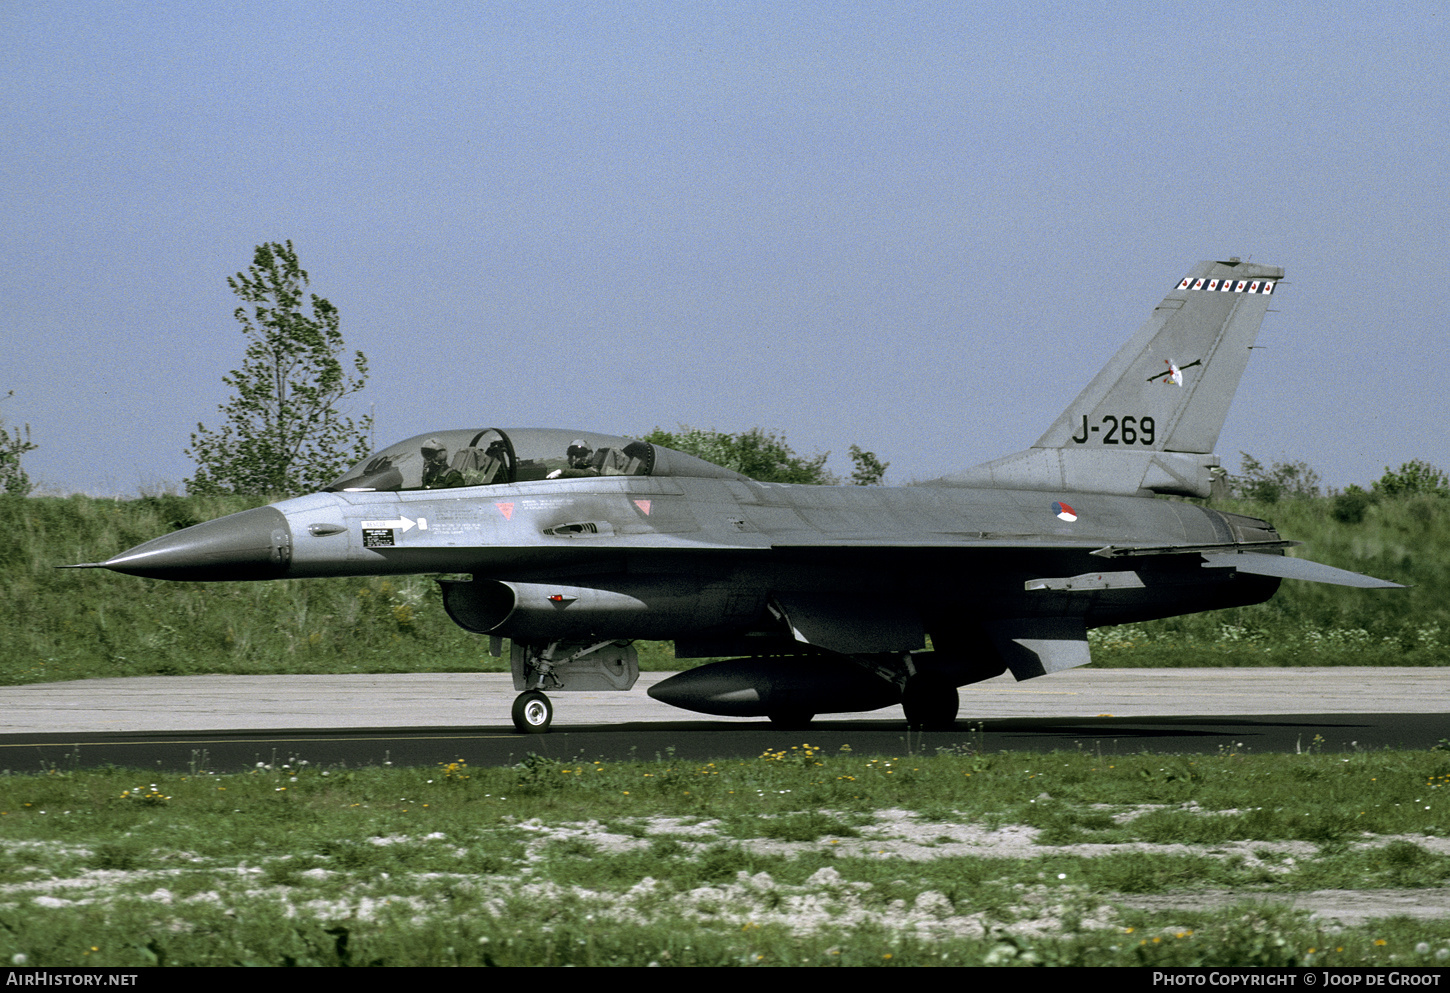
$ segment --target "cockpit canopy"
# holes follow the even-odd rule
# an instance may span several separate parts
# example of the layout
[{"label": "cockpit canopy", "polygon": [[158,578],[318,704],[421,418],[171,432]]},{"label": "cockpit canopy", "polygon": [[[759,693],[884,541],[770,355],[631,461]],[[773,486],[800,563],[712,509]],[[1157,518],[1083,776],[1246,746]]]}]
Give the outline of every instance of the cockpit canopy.
[{"label": "cockpit canopy", "polygon": [[569,479],[608,476],[687,476],[742,479],[738,474],[697,458],[637,440],[594,433],[554,429],[485,428],[440,431],[414,437],[389,447],[360,462],[325,489],[330,492],[412,490],[508,484],[548,479]]}]

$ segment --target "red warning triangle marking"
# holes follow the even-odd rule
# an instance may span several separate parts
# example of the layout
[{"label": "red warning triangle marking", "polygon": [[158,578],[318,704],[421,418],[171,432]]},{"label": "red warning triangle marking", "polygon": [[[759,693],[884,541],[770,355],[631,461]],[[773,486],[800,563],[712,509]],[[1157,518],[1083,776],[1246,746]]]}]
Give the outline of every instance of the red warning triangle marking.
[{"label": "red warning triangle marking", "polygon": [[506,520],[510,520],[514,507],[514,503],[496,503],[495,505],[506,519]]},{"label": "red warning triangle marking", "polygon": [[647,516],[650,514],[652,501],[648,500],[637,500],[639,499],[631,501]]}]

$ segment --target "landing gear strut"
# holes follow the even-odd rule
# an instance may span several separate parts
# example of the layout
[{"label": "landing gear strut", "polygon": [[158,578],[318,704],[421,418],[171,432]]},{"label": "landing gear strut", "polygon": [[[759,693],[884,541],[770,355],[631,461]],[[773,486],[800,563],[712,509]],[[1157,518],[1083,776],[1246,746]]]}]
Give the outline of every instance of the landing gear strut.
[{"label": "landing gear strut", "polygon": [[547,731],[553,719],[553,705],[544,693],[537,691],[530,691],[519,694],[512,707],[512,721],[517,731],[521,733],[541,734]]},{"label": "landing gear strut", "polygon": [[628,641],[565,642],[527,643],[514,639],[511,651],[511,667],[514,689],[521,692],[514,702],[511,715],[514,726],[519,733],[540,734],[548,732],[553,717],[553,704],[543,691],[625,691],[633,686],[639,675],[637,653]]}]

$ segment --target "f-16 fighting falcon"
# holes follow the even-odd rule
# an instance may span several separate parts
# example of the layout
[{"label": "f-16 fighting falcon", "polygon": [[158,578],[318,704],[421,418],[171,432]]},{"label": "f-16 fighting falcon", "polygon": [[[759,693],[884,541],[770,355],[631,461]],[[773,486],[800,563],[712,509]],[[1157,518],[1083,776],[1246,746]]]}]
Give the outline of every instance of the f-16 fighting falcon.
[{"label": "f-16 fighting falcon", "polygon": [[552,692],[630,690],[639,675],[635,639],[671,640],[680,659],[722,658],[659,682],[648,691],[658,701],[707,714],[766,717],[785,726],[801,726],[817,715],[901,705],[915,728],[951,726],[959,709],[958,688],[1009,671],[1021,681],[1089,663],[1088,629],[1266,601],[1285,578],[1376,589],[1397,585],[1284,554],[1291,545],[1268,522],[1159,496],[1208,497],[1221,463],[1213,450],[1264,315],[1283,277],[1282,268],[1232,259],[1201,262],[1171,289],[1146,322],[1029,450],[901,488],[764,484],[689,455],[630,438],[576,430],[486,427],[432,431],[374,453],[322,491],[182,529],[90,566],[158,580],[225,581],[439,573],[447,613],[459,626],[487,637],[496,656],[507,637],[517,698],[511,716],[519,732],[545,732],[553,719]]}]

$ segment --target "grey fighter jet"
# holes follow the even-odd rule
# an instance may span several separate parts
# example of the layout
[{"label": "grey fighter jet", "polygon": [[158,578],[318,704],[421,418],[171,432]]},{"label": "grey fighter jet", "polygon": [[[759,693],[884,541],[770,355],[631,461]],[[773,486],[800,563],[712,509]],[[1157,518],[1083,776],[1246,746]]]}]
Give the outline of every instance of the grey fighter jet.
[{"label": "grey fighter jet", "polygon": [[384,448],[322,491],[204,523],[147,542],[96,566],[136,576],[177,580],[226,581],[421,573],[472,577],[440,579],[446,611],[463,628],[489,637],[495,656],[509,638],[519,732],[544,732],[552,723],[554,691],[630,689],[638,677],[635,639],[671,640],[680,659],[731,657],[679,673],[649,690],[661,702],[709,714],[766,717],[785,726],[800,726],[818,715],[901,705],[913,727],[950,726],[959,711],[958,688],[1009,671],[1021,681],[1089,663],[1089,628],[1265,601],[1285,578],[1374,588],[1397,585],[1283,554],[1292,545],[1264,521],[1158,496],[1206,497],[1221,468],[1213,449],[1258,330],[1283,275],[1282,268],[1232,260],[1201,263],[1171,289],[1142,327],[1030,449],[922,484],[899,488],[765,484],[696,458],[638,440],[588,432],[492,427],[436,431]]}]

